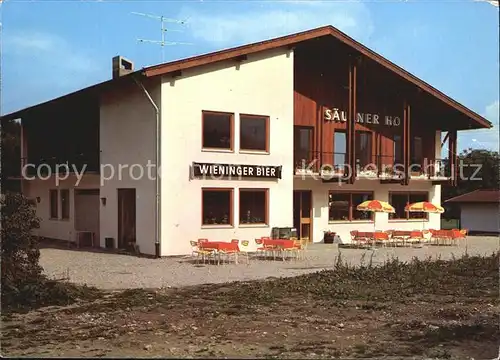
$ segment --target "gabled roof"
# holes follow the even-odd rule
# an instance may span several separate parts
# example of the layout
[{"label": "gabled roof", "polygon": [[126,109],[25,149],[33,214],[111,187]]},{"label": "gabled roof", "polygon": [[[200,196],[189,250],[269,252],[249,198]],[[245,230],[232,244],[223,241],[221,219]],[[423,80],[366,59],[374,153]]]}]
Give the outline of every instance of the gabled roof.
[{"label": "gabled roof", "polygon": [[[379,64],[385,67],[405,80],[415,85],[444,103],[477,122],[480,127],[491,128],[492,124],[485,118],[449,97],[435,88],[378,54],[353,39],[334,27],[329,25],[281,37],[237,47],[179,60],[148,67],[123,77],[130,77],[140,75],[147,77],[151,77],[168,74],[200,66],[236,58],[282,47],[292,46],[305,41],[326,36],[331,36],[346,44],[359,53],[369,58]],[[119,80],[115,79],[83,89],[77,92],[84,91],[88,89],[98,90],[102,87],[109,85]],[[2,117],[20,116],[25,109],[14,113]]]},{"label": "gabled roof", "polygon": [[447,203],[500,203],[500,190],[494,189],[488,190],[484,189],[480,189],[471,192],[454,197],[445,201]]}]

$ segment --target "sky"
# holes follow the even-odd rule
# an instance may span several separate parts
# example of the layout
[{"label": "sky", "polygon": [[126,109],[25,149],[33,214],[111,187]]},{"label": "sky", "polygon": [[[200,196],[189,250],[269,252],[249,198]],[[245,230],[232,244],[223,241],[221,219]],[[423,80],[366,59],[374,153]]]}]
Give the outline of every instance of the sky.
[{"label": "sky", "polygon": [[484,2],[471,0],[333,1],[220,1],[211,0],[181,1],[114,1],[108,0],[82,1],[42,0],[36,1],[0,0],[1,32],[1,113],[5,114],[79,89],[111,78],[111,58],[120,54],[134,62],[136,69],[162,62],[162,53],[160,45],[137,42],[138,38],[159,40],[161,36],[159,21],[131,13],[140,12],[187,21],[186,25],[168,24],[167,29],[180,31],[167,31],[167,40],[190,44],[167,46],[164,52],[165,62],[284,35],[325,25],[332,25],[488,119],[496,125],[493,129],[459,132],[459,148],[483,148],[499,150],[499,8]]}]

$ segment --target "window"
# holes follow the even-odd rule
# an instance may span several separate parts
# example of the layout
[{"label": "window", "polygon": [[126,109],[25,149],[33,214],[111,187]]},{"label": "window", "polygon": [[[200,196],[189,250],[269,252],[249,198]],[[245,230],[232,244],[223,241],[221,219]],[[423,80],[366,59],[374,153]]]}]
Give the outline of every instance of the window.
[{"label": "window", "polygon": [[240,196],[239,200],[240,214],[239,220],[240,224],[268,224],[268,189],[240,189],[239,196]]},{"label": "window", "polygon": [[401,136],[399,135],[394,135],[393,141],[394,143],[393,154],[394,152],[394,164],[402,164],[403,160],[402,161],[403,155],[402,147]]},{"label": "window", "polygon": [[357,131],[355,134],[355,153],[356,157],[359,161],[359,166],[364,167],[372,162],[372,136],[371,132],[365,132]]},{"label": "window", "polygon": [[49,190],[49,196],[50,200],[49,205],[49,210],[50,218],[53,219],[57,219],[58,217],[58,191],[56,190]]},{"label": "window", "polygon": [[329,221],[340,221],[363,220],[373,220],[373,213],[369,212],[364,212],[356,210],[356,207],[363,202],[369,200],[373,200],[373,193],[367,192],[358,192],[354,193],[340,192],[329,192]]},{"label": "window", "polygon": [[335,130],[334,135],[334,167],[337,171],[343,169],[346,164],[346,136],[345,132]]},{"label": "window", "polygon": [[420,137],[414,137],[413,139],[412,150],[411,163],[421,165],[423,161],[423,155],[422,138]]},{"label": "window", "polygon": [[269,117],[250,115],[240,115],[240,150],[264,151],[269,152]]},{"label": "window", "polygon": [[69,202],[70,193],[68,189],[61,189],[60,192],[61,213],[61,219],[69,219],[70,215],[70,200]]},{"label": "window", "polygon": [[233,197],[233,190],[225,188],[212,188],[210,189],[202,189],[202,225],[232,225],[233,223],[232,209]]},{"label": "window", "polygon": [[314,135],[314,128],[308,127],[294,126],[294,155],[296,167],[301,168],[303,167],[302,161],[305,160],[305,166],[306,168],[313,159],[313,155],[312,150]]},{"label": "window", "polygon": [[204,111],[202,114],[202,147],[212,149],[220,149],[233,150],[233,114],[209,112]]},{"label": "window", "polygon": [[407,212],[404,210],[407,204],[424,201],[428,201],[428,193],[389,193],[389,202],[395,209],[395,213],[389,214],[389,219],[427,219],[427,213],[413,212]]}]

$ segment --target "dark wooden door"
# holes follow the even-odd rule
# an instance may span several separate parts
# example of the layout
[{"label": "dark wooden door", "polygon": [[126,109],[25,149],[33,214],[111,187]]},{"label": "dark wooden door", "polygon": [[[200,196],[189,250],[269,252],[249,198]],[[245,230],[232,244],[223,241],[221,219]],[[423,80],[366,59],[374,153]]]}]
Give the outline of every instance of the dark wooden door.
[{"label": "dark wooden door", "polygon": [[312,191],[308,190],[299,190],[294,192],[294,197],[293,202],[294,210],[293,208],[294,216],[294,226],[297,230],[297,234],[299,239],[303,239],[308,241],[312,241]]},{"label": "dark wooden door", "polygon": [[136,242],[136,189],[118,189],[118,248],[124,249],[129,247],[131,244]]}]

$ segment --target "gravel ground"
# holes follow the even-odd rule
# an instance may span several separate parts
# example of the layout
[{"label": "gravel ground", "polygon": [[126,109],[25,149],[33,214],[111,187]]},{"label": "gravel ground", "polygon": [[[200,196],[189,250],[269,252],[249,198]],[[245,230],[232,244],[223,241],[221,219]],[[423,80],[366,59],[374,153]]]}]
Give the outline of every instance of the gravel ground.
[{"label": "gravel ground", "polygon": [[343,260],[353,264],[359,264],[364,256],[364,262],[368,263],[371,258],[373,263],[379,264],[392,257],[396,257],[403,261],[407,261],[415,257],[422,259],[430,257],[435,258],[448,259],[461,256],[466,252],[471,255],[488,255],[499,249],[499,237],[490,237],[468,236],[467,247],[464,242],[458,246],[428,246],[421,248],[390,248],[371,250],[338,248],[328,244],[312,244],[307,251],[305,260],[293,261],[265,261],[251,258],[250,264],[246,265],[246,260],[242,260],[240,264],[210,265],[197,265],[184,258],[171,258],[155,259],[141,258],[133,256],[81,250],[50,248],[42,248],[40,262],[48,276],[54,278],[69,277],[71,282],[90,285],[103,289],[178,287],[201,284],[260,279],[271,277],[293,276],[332,268],[340,251]]}]

